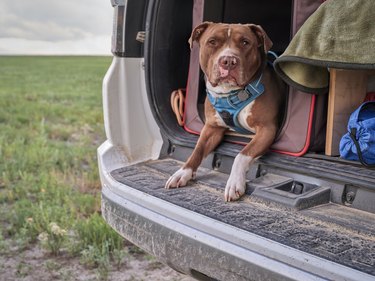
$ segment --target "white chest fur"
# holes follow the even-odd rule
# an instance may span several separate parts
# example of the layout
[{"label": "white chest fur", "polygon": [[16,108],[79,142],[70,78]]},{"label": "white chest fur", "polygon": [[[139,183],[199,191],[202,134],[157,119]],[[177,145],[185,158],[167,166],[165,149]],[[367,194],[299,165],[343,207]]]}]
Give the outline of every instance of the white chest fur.
[{"label": "white chest fur", "polygon": [[[254,101],[253,101],[242,109],[238,115],[238,117],[237,119],[242,128],[243,128],[253,133],[256,133],[255,129],[249,126],[248,121],[251,117],[251,110],[254,103]],[[222,127],[230,128],[223,120],[219,113],[217,111],[215,114],[217,124]]]},{"label": "white chest fur", "polygon": [[254,128],[251,128],[248,123],[248,119],[250,119],[252,114],[252,112],[251,111],[255,101],[250,102],[245,108],[242,109],[238,115],[238,121],[241,126],[247,130],[251,132],[256,133]]}]

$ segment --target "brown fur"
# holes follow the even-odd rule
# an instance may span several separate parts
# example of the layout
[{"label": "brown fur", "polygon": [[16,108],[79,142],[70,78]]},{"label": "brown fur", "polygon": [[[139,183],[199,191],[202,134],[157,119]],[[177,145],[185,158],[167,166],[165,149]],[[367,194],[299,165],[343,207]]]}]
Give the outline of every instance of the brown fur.
[{"label": "brown fur", "polygon": [[[273,44],[261,27],[253,24],[242,25],[238,24],[217,24],[205,22],[195,28],[189,41],[191,45],[196,41],[200,46],[200,64],[208,82],[214,87],[226,84],[235,87],[242,88],[262,73],[262,82],[265,87],[265,92],[252,103],[251,114],[246,117],[247,124],[256,131],[254,138],[244,147],[240,153],[253,159],[258,158],[266,152],[274,141],[278,128],[278,120],[279,112],[285,90],[284,85],[271,68],[266,65],[266,54]],[[223,126],[223,122],[219,118],[210,102],[206,98],[205,105],[206,122],[193,152],[182,169],[190,169],[195,172],[203,160],[221,141],[228,128]],[[220,72],[220,55],[227,50],[234,56],[236,65],[228,70],[229,75],[224,77]],[[226,195],[226,201],[238,199]],[[176,187],[168,181],[166,188]]]}]

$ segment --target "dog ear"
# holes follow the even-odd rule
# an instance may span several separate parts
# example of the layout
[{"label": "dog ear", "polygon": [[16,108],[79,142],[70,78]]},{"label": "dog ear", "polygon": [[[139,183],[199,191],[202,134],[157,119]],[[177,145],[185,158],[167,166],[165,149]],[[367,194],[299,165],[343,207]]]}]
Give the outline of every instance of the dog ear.
[{"label": "dog ear", "polygon": [[263,46],[264,48],[265,53],[267,53],[271,48],[273,44],[272,42],[266,33],[260,25],[250,24],[248,24],[249,28],[255,33],[258,38],[259,42],[259,46],[257,47]]},{"label": "dog ear", "polygon": [[203,22],[194,28],[192,32],[188,42],[189,42],[190,48],[192,48],[193,44],[194,41],[198,41],[201,36],[208,27],[209,26],[213,23],[211,22]]}]

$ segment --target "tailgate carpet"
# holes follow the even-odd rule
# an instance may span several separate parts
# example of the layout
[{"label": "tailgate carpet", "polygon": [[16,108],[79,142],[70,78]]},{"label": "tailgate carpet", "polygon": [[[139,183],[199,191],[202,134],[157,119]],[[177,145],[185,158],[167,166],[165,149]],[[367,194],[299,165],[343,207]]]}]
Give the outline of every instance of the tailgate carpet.
[{"label": "tailgate carpet", "polygon": [[242,201],[226,203],[223,196],[227,175],[206,169],[200,168],[197,173],[197,179],[193,181],[186,187],[168,190],[164,189],[165,183],[169,176],[180,167],[183,163],[169,159],[165,159],[142,163],[115,170],[111,174],[118,182],[177,205],[261,236],[309,253],[359,270],[370,274],[375,275],[375,215],[335,204],[328,204],[305,210],[299,211],[282,209],[275,206],[268,206],[264,204],[251,202],[251,196],[246,196]]}]

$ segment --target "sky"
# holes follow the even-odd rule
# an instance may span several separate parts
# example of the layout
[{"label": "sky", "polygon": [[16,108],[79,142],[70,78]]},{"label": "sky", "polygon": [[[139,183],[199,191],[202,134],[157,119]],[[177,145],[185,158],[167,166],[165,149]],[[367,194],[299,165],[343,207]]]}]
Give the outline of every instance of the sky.
[{"label": "sky", "polygon": [[8,55],[13,54],[24,55],[110,55],[112,26],[113,18],[113,9],[109,0],[0,0],[0,55]]}]

